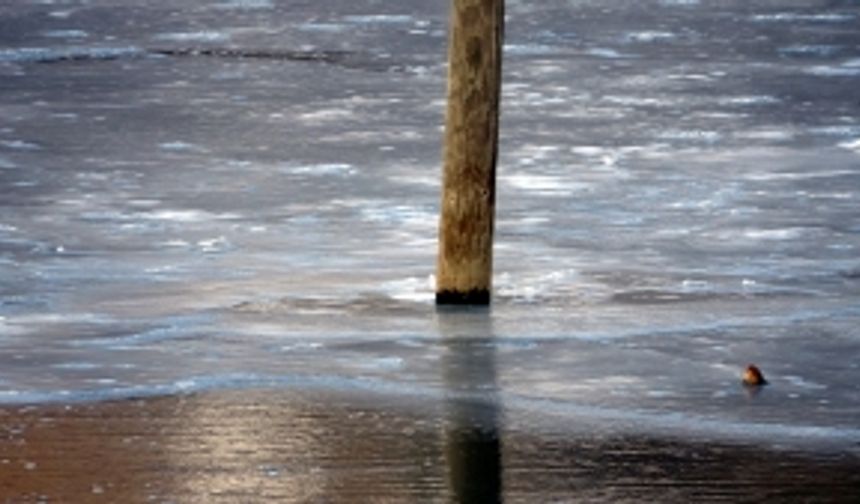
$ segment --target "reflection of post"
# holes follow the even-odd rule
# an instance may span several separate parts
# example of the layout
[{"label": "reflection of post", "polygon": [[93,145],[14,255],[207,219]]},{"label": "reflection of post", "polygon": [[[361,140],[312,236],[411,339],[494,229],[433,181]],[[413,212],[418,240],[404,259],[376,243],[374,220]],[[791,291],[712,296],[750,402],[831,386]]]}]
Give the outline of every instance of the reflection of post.
[{"label": "reflection of post", "polygon": [[463,304],[484,305],[490,302],[495,195],[495,188],[504,14],[504,0],[453,0],[452,5],[449,48],[448,95],[443,181],[437,269],[436,302],[440,304]]},{"label": "reflection of post", "polygon": [[490,316],[488,312],[462,311],[439,311],[440,329],[447,348],[443,362],[447,395],[446,457],[449,468],[449,481],[457,503],[487,503],[502,502],[502,464],[494,348]]}]

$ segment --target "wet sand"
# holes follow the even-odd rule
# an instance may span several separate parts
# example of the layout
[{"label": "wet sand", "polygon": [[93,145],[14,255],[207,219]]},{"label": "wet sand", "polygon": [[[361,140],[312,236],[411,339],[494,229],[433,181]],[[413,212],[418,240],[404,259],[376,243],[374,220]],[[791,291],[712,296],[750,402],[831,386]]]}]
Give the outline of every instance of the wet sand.
[{"label": "wet sand", "polygon": [[66,405],[0,407],[0,502],[438,502],[694,502],[856,502],[860,492],[860,459],[854,454],[775,451],[748,445],[700,443],[643,436],[592,435],[525,429],[520,421],[506,422],[494,408],[460,401],[441,404],[411,404],[378,397],[354,397],[341,393],[274,390],[211,391],[194,395]]}]

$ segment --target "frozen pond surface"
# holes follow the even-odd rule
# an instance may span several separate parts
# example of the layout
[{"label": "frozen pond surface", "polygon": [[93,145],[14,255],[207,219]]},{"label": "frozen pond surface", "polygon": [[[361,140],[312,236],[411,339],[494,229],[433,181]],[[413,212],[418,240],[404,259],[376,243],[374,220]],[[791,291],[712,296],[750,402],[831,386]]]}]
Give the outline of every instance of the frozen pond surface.
[{"label": "frozen pond surface", "polygon": [[[24,0],[0,4],[0,403],[67,402],[245,387],[335,388],[438,400],[459,395],[500,405],[504,416],[627,431],[665,432],[734,440],[858,449],[860,402],[860,4],[848,1],[509,1],[497,224],[495,303],[491,312],[436,312],[432,303],[445,81],[446,1],[251,0],[150,2]],[[773,385],[754,396],[739,386],[740,372],[749,361],[761,365]]]}]

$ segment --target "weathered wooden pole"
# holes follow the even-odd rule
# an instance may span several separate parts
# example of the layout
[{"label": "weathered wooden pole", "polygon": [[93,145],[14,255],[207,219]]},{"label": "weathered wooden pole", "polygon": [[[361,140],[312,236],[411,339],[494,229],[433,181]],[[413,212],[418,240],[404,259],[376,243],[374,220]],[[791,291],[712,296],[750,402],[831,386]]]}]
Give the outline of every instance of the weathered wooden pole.
[{"label": "weathered wooden pole", "polygon": [[498,144],[499,112],[504,22],[504,0],[452,0],[449,46],[448,99],[444,154],[444,167],[437,268],[436,304],[489,305],[492,283],[492,255],[495,202],[495,178]]}]

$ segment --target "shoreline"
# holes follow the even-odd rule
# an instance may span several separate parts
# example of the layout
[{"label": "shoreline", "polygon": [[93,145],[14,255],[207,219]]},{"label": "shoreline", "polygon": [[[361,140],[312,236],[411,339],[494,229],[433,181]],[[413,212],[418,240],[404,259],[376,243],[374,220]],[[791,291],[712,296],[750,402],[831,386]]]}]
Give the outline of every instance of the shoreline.
[{"label": "shoreline", "polygon": [[536,397],[499,391],[493,381],[481,384],[452,382],[443,387],[409,382],[398,382],[378,377],[351,377],[336,375],[262,375],[241,373],[221,376],[201,376],[160,384],[74,391],[65,390],[18,393],[0,391],[0,410],[68,407],[192,397],[211,394],[222,395],[257,394],[336,397],[377,407],[381,405],[399,410],[408,415],[423,411],[438,415],[440,405],[453,400],[476,403],[496,409],[511,428],[536,432],[561,432],[574,436],[598,433],[606,436],[672,439],[682,443],[710,442],[760,447],[764,449],[824,455],[835,453],[848,453],[860,458],[860,429],[850,426],[756,421],[752,419],[712,416],[692,409],[688,411],[639,408],[623,409],[552,397]]},{"label": "shoreline", "polygon": [[0,406],[0,502],[234,502],[239,501],[324,502],[448,502],[458,496],[493,495],[508,502],[584,501],[633,503],[644,499],[708,501],[851,502],[860,494],[860,456],[849,451],[822,453],[767,449],[752,444],[686,440],[658,435],[623,435],[585,428],[563,431],[532,427],[528,418],[507,419],[490,404],[454,399],[441,403],[405,404],[397,399],[348,394],[343,392],[250,389],[244,390],[212,390],[193,394],[76,404]]}]

